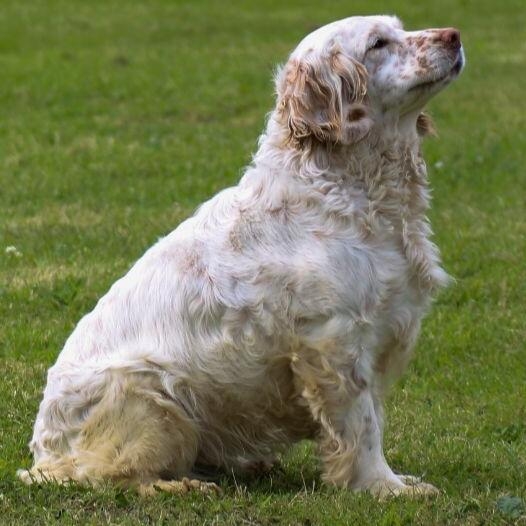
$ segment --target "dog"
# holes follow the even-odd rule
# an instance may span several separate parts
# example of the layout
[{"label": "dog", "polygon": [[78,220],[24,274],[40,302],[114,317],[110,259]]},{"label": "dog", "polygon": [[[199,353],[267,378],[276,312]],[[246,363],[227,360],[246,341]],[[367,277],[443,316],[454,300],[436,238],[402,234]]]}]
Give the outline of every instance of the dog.
[{"label": "dog", "polygon": [[425,164],[420,151],[421,138],[433,131],[431,119],[422,111],[426,103],[461,73],[465,60],[458,29],[450,28],[406,32],[395,16],[350,17],[319,28],[304,38],[275,76],[277,100],[252,161],[237,186],[223,190],[147,251],[78,324],[49,373],[30,444],[35,466],[17,473],[24,482],[76,482],[93,486],[107,481],[133,488],[146,495],[161,489],[181,494],[193,489],[208,492],[218,491],[216,484],[193,478],[197,465],[237,471],[270,464],[286,447],[304,438],[317,441],[324,482],[353,490],[366,490],[378,496],[434,494],[437,489],[415,477],[395,474],[386,461],[382,447],[383,400],[389,386],[400,375],[409,360],[421,322],[437,290],[448,282],[426,215],[430,199]]}]

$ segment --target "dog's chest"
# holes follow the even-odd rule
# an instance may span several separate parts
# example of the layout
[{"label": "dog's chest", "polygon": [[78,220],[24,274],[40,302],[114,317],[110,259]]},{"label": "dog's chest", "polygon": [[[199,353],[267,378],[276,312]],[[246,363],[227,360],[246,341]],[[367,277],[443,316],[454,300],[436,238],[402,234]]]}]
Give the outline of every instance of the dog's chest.
[{"label": "dog's chest", "polygon": [[371,177],[365,176],[361,182],[366,204],[357,221],[362,223],[361,229],[367,231],[371,238],[371,244],[378,246],[391,246],[394,251],[402,257],[403,263],[398,270],[413,288],[425,296],[448,281],[448,277],[441,267],[439,251],[431,239],[432,231],[426,215],[430,205],[430,193],[425,164],[419,152],[406,151],[399,154],[383,154],[378,166],[377,176]]}]

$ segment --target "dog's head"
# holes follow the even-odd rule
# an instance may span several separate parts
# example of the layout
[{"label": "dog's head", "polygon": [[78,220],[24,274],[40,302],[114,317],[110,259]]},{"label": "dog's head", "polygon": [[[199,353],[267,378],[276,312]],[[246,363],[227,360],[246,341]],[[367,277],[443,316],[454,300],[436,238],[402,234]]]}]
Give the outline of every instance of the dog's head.
[{"label": "dog's head", "polygon": [[451,28],[405,32],[398,18],[388,16],[352,17],[325,26],[308,35],[293,52],[285,66],[278,73],[276,83],[278,98],[277,116],[287,128],[289,142],[300,148],[312,143],[353,144],[367,136],[376,123],[379,127],[387,119],[393,122],[403,119],[412,120],[413,126],[422,134],[430,130],[430,122],[420,114],[427,101],[442,89],[461,72],[464,64],[464,55],[458,30]]}]

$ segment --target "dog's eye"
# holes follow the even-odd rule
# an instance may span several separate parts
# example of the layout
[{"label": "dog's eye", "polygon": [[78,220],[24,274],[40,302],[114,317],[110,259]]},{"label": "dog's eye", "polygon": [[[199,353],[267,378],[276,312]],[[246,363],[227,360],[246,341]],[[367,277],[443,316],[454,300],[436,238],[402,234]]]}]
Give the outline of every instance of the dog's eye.
[{"label": "dog's eye", "polygon": [[382,38],[378,38],[370,48],[371,49],[380,49],[386,47],[389,43],[387,39]]}]

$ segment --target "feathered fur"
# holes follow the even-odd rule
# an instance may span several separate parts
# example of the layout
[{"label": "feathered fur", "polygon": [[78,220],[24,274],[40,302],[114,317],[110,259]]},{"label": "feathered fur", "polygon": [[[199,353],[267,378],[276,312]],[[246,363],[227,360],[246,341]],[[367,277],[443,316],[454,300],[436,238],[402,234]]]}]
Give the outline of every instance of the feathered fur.
[{"label": "feathered fur", "polygon": [[420,135],[431,129],[429,120],[420,114],[426,101],[460,72],[464,60],[457,33],[450,29],[407,33],[395,17],[356,17],[330,24],[306,37],[276,76],[277,104],[260,139],[257,153],[237,186],[222,191],[147,252],[77,325],[50,372],[30,444],[36,464],[19,475],[25,482],[56,480],[96,484],[106,480],[137,487],[147,494],[157,488],[173,491],[213,487],[196,481],[166,482],[189,475],[197,463],[226,468],[246,468],[307,437],[318,441],[325,481],[344,487],[370,490],[377,494],[434,492],[434,487],[393,473],[382,453],[382,399],[389,383],[403,371],[434,290],[447,282],[426,216],[430,192],[420,148]]}]

